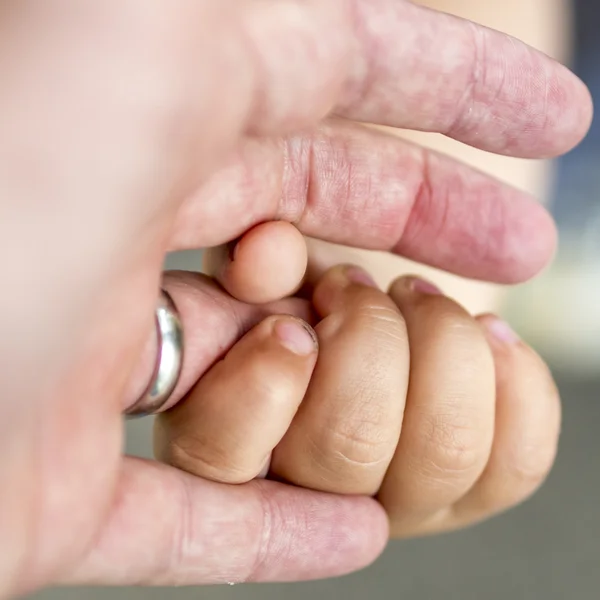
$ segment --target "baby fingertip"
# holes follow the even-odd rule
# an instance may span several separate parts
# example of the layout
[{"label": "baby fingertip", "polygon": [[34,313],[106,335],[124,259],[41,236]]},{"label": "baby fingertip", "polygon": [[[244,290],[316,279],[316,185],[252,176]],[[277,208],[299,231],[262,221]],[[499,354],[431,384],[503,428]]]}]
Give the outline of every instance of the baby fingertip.
[{"label": "baby fingertip", "polygon": [[496,341],[502,344],[511,346],[520,343],[520,338],[518,335],[508,323],[495,315],[489,314],[480,316],[479,321],[491,337]]},{"label": "baby fingertip", "polygon": [[442,291],[434,284],[431,282],[422,278],[414,276],[407,276],[406,279],[406,283],[410,290],[414,292],[426,295],[443,295]]},{"label": "baby fingertip", "polygon": [[350,265],[343,268],[343,275],[349,282],[353,283],[367,287],[377,288],[377,284],[371,275],[363,269],[357,266]]},{"label": "baby fingertip", "polygon": [[295,354],[302,356],[309,356],[318,350],[318,342],[316,334],[310,325],[299,319],[291,317],[279,319],[275,324],[274,331],[280,343],[286,348]]},{"label": "baby fingertip", "polygon": [[388,291],[392,298],[399,299],[403,298],[412,301],[416,300],[420,297],[444,296],[444,292],[430,281],[414,275],[403,275],[394,280],[390,285]]}]

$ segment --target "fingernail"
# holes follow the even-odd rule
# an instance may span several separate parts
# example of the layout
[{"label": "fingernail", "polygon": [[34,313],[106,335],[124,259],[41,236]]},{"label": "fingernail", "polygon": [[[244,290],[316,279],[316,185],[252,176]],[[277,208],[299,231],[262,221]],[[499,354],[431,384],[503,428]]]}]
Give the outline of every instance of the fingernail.
[{"label": "fingernail", "polygon": [[442,291],[436,286],[432,283],[426,280],[416,277],[412,277],[409,282],[410,289],[415,292],[428,295],[442,295]]},{"label": "fingernail", "polygon": [[300,320],[290,318],[279,320],[275,325],[275,333],[279,339],[282,345],[295,354],[302,356],[307,356],[313,353],[317,350],[318,346],[316,335],[309,325]]},{"label": "fingernail", "polygon": [[508,323],[494,316],[491,316],[484,320],[484,324],[488,331],[499,341],[505,344],[513,345],[520,341],[519,337],[510,326]]},{"label": "fingernail", "polygon": [[361,285],[369,287],[377,287],[377,285],[373,278],[365,271],[358,267],[352,266],[345,269],[345,275],[349,281]]}]

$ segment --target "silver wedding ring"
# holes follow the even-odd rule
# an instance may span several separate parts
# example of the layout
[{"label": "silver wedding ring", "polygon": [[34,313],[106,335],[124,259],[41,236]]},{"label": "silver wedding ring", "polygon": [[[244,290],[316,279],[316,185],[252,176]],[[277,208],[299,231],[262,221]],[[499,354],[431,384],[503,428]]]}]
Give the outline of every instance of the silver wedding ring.
[{"label": "silver wedding ring", "polygon": [[126,411],[126,417],[141,417],[156,413],[168,402],[178,382],[181,372],[183,360],[183,331],[179,314],[171,298],[165,291],[161,289],[161,293],[155,314],[158,352],[153,376],[147,389],[137,402]]}]

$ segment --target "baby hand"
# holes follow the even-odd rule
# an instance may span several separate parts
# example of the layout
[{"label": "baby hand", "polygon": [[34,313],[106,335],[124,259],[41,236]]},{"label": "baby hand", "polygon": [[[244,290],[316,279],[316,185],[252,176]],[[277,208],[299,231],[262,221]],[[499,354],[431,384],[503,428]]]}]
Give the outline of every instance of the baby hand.
[{"label": "baby hand", "polygon": [[305,487],[334,493],[376,495],[388,514],[393,537],[428,534],[463,527],[489,517],[524,500],[543,482],[555,458],[560,423],[560,406],[556,388],[545,363],[502,322],[490,315],[474,318],[426,281],[408,277],[399,278],[386,294],[375,287],[366,273],[354,267],[334,267],[319,281],[312,297],[319,318],[315,328],[319,347],[300,322],[290,317],[270,317],[245,336],[198,384],[184,401],[157,419],[156,451],[161,459],[200,476],[228,483],[245,483],[262,473]]}]

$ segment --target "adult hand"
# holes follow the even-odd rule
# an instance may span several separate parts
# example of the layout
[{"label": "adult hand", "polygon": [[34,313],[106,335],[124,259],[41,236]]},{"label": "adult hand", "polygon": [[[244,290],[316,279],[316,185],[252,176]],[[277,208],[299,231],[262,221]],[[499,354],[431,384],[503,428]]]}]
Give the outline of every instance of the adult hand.
[{"label": "adult hand", "polygon": [[[0,31],[0,252],[5,291],[1,300],[0,375],[1,393],[0,595],[20,593],[51,582],[196,584],[233,580],[286,580],[336,575],[372,561],[385,543],[386,524],[378,505],[368,500],[332,497],[267,483],[231,488],[211,484],[160,465],[122,457],[122,410],[150,375],[135,367],[154,330],[153,314],[166,251],[226,243],[261,220],[292,220],[303,233],[333,241],[389,250],[467,275],[503,281],[525,278],[545,264],[554,246],[554,230],[549,217],[526,197],[474,172],[342,119],[439,132],[490,151],[532,157],[550,156],[570,149],[587,131],[591,111],[588,91],[567,69],[504,35],[397,0],[298,0],[258,1],[27,0],[3,4]],[[303,306],[259,309],[230,304],[195,278],[180,285],[178,300],[188,332],[187,360],[176,400],[243,330],[271,311],[304,311]]]}]

